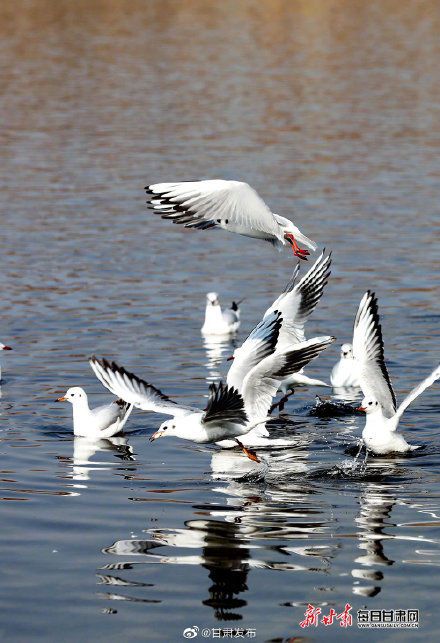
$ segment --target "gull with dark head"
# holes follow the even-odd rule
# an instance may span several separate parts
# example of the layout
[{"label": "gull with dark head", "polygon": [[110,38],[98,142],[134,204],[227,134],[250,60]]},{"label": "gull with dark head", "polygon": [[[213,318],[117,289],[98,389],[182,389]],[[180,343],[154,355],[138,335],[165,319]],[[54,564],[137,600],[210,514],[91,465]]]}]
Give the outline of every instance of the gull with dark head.
[{"label": "gull with dark head", "polygon": [[245,236],[265,240],[280,249],[284,246],[291,246],[295,256],[305,260],[310,252],[299,247],[298,242],[313,250],[317,249],[316,244],[302,233],[289,219],[273,213],[253,188],[244,182],[224,180],[203,180],[196,181],[150,184],[145,188],[148,198],[147,204],[164,219],[168,219],[187,228],[204,229],[218,227]]},{"label": "gull with dark head", "polygon": [[109,404],[90,409],[86,392],[80,387],[70,387],[63,396],[57,399],[57,401],[67,401],[71,403],[73,408],[73,417],[74,435],[86,437],[93,439],[102,439],[111,437],[121,432],[127,421],[133,407],[134,406],[121,399],[116,400]]},{"label": "gull with dark head", "polygon": [[407,407],[414,400],[427,388],[440,378],[440,365],[425,379],[409,393],[397,409],[395,396],[384,360],[384,348],[381,327],[379,319],[377,300],[373,292],[367,291],[361,300],[354,324],[353,345],[353,355],[358,364],[360,385],[364,396],[360,409],[366,413],[366,423],[362,433],[363,440],[368,450],[378,455],[384,455],[395,452],[403,454],[421,447],[408,444],[402,434],[397,432],[399,421]]}]

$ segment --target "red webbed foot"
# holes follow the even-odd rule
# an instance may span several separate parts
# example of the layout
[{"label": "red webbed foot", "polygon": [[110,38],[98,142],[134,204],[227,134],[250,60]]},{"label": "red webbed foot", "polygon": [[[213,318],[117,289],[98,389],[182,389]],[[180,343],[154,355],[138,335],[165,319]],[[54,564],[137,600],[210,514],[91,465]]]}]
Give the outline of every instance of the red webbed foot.
[{"label": "red webbed foot", "polygon": [[307,255],[309,255],[309,251],[305,249],[300,248],[296,242],[293,235],[290,233],[286,233],[284,236],[291,245],[294,255],[300,259],[308,261],[307,260]]}]

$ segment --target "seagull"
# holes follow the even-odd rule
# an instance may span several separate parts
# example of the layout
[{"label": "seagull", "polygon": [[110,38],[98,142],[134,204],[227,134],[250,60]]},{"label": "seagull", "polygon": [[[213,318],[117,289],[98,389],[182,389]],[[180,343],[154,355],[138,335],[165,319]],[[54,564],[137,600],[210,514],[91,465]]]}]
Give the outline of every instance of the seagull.
[{"label": "seagull", "polygon": [[[244,408],[243,397],[235,390],[222,383],[210,385],[208,403],[205,411],[195,407],[178,404],[154,386],[114,362],[92,356],[89,362],[95,374],[104,386],[114,394],[116,390],[122,394],[123,398],[139,409],[172,416],[171,420],[164,422],[151,437],[150,442],[165,436],[172,436],[200,443],[208,443],[215,442],[223,438],[233,438],[242,446],[237,437],[248,432],[248,418]],[[257,458],[254,454],[248,451],[243,447],[244,452],[252,459]]]},{"label": "seagull", "polygon": [[[305,324],[313,312],[321,297],[330,274],[331,254],[325,255],[325,248],[314,264],[300,281],[296,283],[299,270],[299,263],[295,269],[293,275],[282,293],[265,312],[264,319],[276,309],[280,311],[283,318],[283,322],[276,347],[276,352],[283,352],[292,344],[306,341],[304,330]],[[283,395],[279,402],[271,407],[271,411],[278,406],[281,411],[290,394],[294,393],[294,387],[301,386],[312,386],[331,387],[328,383],[318,379],[309,378],[301,368],[298,372],[293,372],[280,383],[279,390]]]},{"label": "seagull", "polygon": [[173,436],[199,443],[211,443],[233,438],[251,460],[259,461],[256,455],[244,446],[238,438],[266,422],[268,409],[280,383],[287,373],[301,368],[334,341],[333,337],[316,338],[293,346],[286,352],[272,355],[282,323],[281,312],[275,311],[254,329],[240,349],[228,374],[227,383],[211,384],[209,388],[209,399],[205,410],[178,404],[152,385],[115,363],[92,356],[90,364],[97,377],[108,390],[140,409],[171,415],[173,420],[164,422],[152,436],[151,441],[165,436]]},{"label": "seagull", "polygon": [[440,365],[425,379],[411,391],[397,409],[395,397],[384,360],[384,348],[381,327],[379,320],[377,300],[373,292],[367,290],[360,303],[355,320],[353,339],[353,354],[358,363],[360,383],[364,398],[359,409],[366,412],[366,423],[362,433],[362,437],[367,449],[378,455],[384,455],[395,452],[402,453],[414,450],[421,447],[408,444],[403,436],[397,432],[399,421],[403,413],[412,401],[416,399],[422,392],[440,378]]},{"label": "seagull", "polygon": [[288,219],[273,213],[270,210],[254,189],[244,182],[224,180],[204,180],[198,181],[153,184],[145,187],[148,198],[147,204],[164,219],[171,219],[174,223],[183,225],[187,228],[206,229],[216,227],[249,237],[266,240],[279,249],[290,245],[295,255],[301,259],[307,260],[308,251],[299,247],[297,242],[302,243],[312,250],[316,250],[316,244],[306,236]]},{"label": "seagull", "polygon": [[[229,386],[234,386],[242,394],[248,415],[254,419],[262,417],[272,410],[271,402],[285,379],[302,370],[307,364],[335,341],[334,336],[322,336],[284,346],[282,337],[280,347],[280,340],[284,327],[284,322],[280,311],[268,311],[262,321],[256,326],[242,345],[234,351],[233,363],[227,375],[227,382]],[[266,437],[270,434],[260,421],[252,430],[252,438]],[[246,438],[251,437],[249,432]],[[220,446],[229,446],[224,443]]]},{"label": "seagull", "polygon": [[256,326],[242,345],[234,351],[233,363],[227,375],[227,384],[236,388],[243,396],[246,410],[251,418],[261,418],[266,415],[272,401],[283,381],[293,373],[298,372],[321,352],[336,340],[331,336],[323,336],[295,343],[284,345],[282,336],[285,325],[281,311],[274,310],[267,313],[261,322]]},{"label": "seagull", "polygon": [[207,335],[230,335],[236,333],[240,325],[240,313],[239,306],[240,302],[233,301],[230,309],[222,312],[217,293],[213,292],[209,292],[206,296],[207,300],[204,325],[201,329],[202,334]]},{"label": "seagull", "polygon": [[351,388],[360,387],[358,372],[358,366],[353,354],[353,345],[345,342],[341,347],[341,351],[340,360],[335,365],[332,370],[330,378],[331,385],[336,388]]},{"label": "seagull", "polygon": [[[12,348],[0,342],[0,350],[12,350]],[[0,368],[0,381],[1,379],[1,366]]]},{"label": "seagull", "polygon": [[121,432],[134,406],[121,399],[116,400],[109,404],[103,405],[94,409],[90,409],[88,403],[87,395],[81,387],[71,387],[66,391],[65,395],[57,399],[57,401],[67,401],[71,403],[73,408],[73,417],[74,435],[96,439],[109,438]]}]

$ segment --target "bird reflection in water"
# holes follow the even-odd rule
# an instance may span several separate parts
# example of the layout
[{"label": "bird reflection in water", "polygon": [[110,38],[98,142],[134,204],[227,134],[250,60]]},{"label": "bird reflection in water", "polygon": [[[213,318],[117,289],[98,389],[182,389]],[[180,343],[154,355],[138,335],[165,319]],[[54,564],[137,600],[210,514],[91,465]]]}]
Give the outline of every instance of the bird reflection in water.
[{"label": "bird reflection in water", "polygon": [[212,582],[208,590],[210,596],[201,603],[212,608],[216,619],[222,621],[237,621],[243,619],[242,614],[238,611],[248,603],[239,595],[247,591],[247,578],[250,567],[250,550],[246,545],[250,542],[242,530],[239,524],[214,520],[191,520],[184,523],[188,531],[182,531],[176,539],[176,534],[153,534],[166,545],[186,547],[196,545],[201,548],[200,561],[201,566],[208,571],[209,578]]},{"label": "bird reflection in water", "polygon": [[[139,574],[139,565],[155,563],[199,566],[207,571],[210,581],[208,596],[201,596],[202,604],[212,609],[217,621],[238,621],[243,619],[242,609],[247,605],[248,575],[254,569],[268,569],[295,572],[309,571],[327,573],[329,562],[338,547],[334,542],[328,544],[329,526],[326,521],[326,509],[322,505],[322,496],[315,491],[313,484],[307,484],[302,477],[307,468],[308,451],[280,450],[266,454],[270,465],[262,478],[258,463],[246,459],[240,452],[223,450],[215,453],[212,459],[212,476],[217,486],[212,490],[223,495],[225,501],[192,506],[192,515],[204,516],[186,520],[182,529],[145,529],[146,539],[120,540],[102,551],[107,554],[133,557]],[[122,569],[119,562],[105,565],[105,569]],[[267,482],[266,475],[272,475],[273,484]]]},{"label": "bird reflection in water", "polygon": [[[133,449],[128,443],[127,438],[122,436],[95,440],[85,437],[74,436],[74,441],[72,475],[73,479],[79,481],[86,481],[90,479],[90,472],[107,468],[109,463],[100,462],[98,461],[90,462],[90,460],[97,452],[112,451],[118,459],[126,461],[134,461]],[[81,486],[88,486],[75,484],[74,487]]]},{"label": "bird reflection in water", "polygon": [[[386,569],[394,564],[395,560],[391,556],[394,541],[402,539],[409,540],[413,538],[416,543],[424,542],[439,543],[436,539],[429,539],[418,535],[414,537],[406,535],[402,535],[398,529],[401,525],[391,521],[391,515],[393,508],[397,502],[401,505],[408,504],[402,496],[402,485],[391,483],[391,478],[404,475],[400,466],[406,459],[397,457],[391,460],[386,460],[382,458],[370,459],[364,472],[366,478],[363,484],[363,489],[359,499],[360,508],[355,521],[358,526],[358,546],[362,553],[359,557],[354,559],[354,563],[362,567],[352,569],[352,575],[356,580],[353,584],[353,593],[357,595],[372,597],[380,593]],[[387,551],[385,554],[384,541],[388,541]],[[411,502],[411,509],[415,508]]]},{"label": "bird reflection in water", "polygon": [[223,361],[232,355],[237,345],[236,339],[232,336],[203,336],[203,341],[206,352],[207,360],[206,364],[207,371],[206,380],[209,382],[216,382],[223,377],[224,374],[219,370],[219,368]]},{"label": "bird reflection in water", "polygon": [[[353,561],[363,567],[353,569],[351,573],[355,579],[359,579],[353,586],[353,593],[359,595],[373,597],[381,591],[381,586],[376,583],[383,581],[384,575],[383,570],[375,568],[385,568],[392,565],[395,561],[386,556],[384,551],[383,540],[394,538],[385,531],[396,526],[390,519],[392,509],[396,502],[396,498],[385,486],[378,483],[368,482],[365,487],[360,497],[360,506],[359,513],[355,521],[359,528],[358,535],[359,540],[358,547],[363,553]],[[359,584],[359,580],[369,584]]]}]

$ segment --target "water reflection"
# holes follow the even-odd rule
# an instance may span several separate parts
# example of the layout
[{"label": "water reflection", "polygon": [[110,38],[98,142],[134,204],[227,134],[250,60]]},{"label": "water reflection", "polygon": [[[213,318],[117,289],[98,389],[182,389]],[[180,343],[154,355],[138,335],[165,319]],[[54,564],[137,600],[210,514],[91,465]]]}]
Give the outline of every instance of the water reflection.
[{"label": "water reflection", "polygon": [[[251,557],[249,547],[250,539],[246,532],[240,524],[215,520],[190,520],[185,523],[186,529],[176,533],[163,532],[159,530],[150,530],[152,537],[159,540],[164,546],[172,547],[201,549],[201,554],[197,558],[197,562],[208,571],[208,575],[213,584],[208,587],[209,596],[201,602],[205,605],[212,607],[216,620],[242,620],[242,614],[238,610],[248,603],[239,595],[247,591],[247,578],[251,565]],[[166,559],[162,557],[162,562],[171,562],[177,564],[186,564],[190,562],[186,556],[177,556]],[[194,557],[190,557],[191,563],[195,562]]]},{"label": "water reflection", "polygon": [[221,372],[219,367],[226,359],[232,355],[237,345],[237,340],[235,337],[227,336],[214,336],[203,336],[203,342],[207,357],[207,361],[205,364],[208,372],[206,379],[208,382],[217,381],[223,377],[224,373]]},{"label": "water reflection", "polygon": [[[266,569],[294,572],[312,571],[325,574],[331,557],[338,547],[337,543],[308,542],[308,538],[327,540],[332,519],[328,519],[322,496],[313,484],[305,484],[301,476],[307,469],[308,453],[294,450],[289,453],[281,451],[267,454],[267,464],[263,470],[258,464],[247,459],[241,452],[223,450],[214,454],[211,462],[214,491],[225,497],[224,501],[193,506],[192,511],[205,517],[189,518],[181,529],[154,528],[145,530],[146,539],[119,540],[103,550],[105,554],[136,557],[136,564],[199,565],[206,570],[211,581],[207,596],[201,596],[201,602],[212,609],[216,620],[238,621],[243,618],[242,610],[247,604],[245,596],[248,589],[248,575],[252,569]],[[130,564],[109,563],[104,569],[130,569]],[[299,539],[298,545],[288,544]],[[102,573],[97,577],[102,582]]]},{"label": "water reflection", "polygon": [[359,528],[358,535],[359,540],[358,547],[363,553],[355,559],[353,563],[360,564],[362,568],[353,568],[351,573],[353,577],[372,584],[353,584],[353,593],[363,596],[376,596],[381,590],[381,585],[376,584],[383,580],[384,574],[382,570],[375,568],[392,566],[395,561],[387,557],[384,551],[383,540],[392,537],[384,531],[397,526],[389,519],[397,498],[383,485],[375,483],[367,483],[359,499],[360,509],[355,521]]},{"label": "water reflection", "polygon": [[[332,450],[318,437],[306,447],[296,446],[291,458],[264,448],[269,470],[236,478],[219,465],[210,478],[207,452],[169,441],[153,452],[139,439],[135,465],[143,475],[124,478],[114,450],[79,457],[73,464],[70,435],[48,432],[43,399],[52,389],[76,382],[97,386],[83,359],[97,350],[141,371],[169,395],[188,400],[206,357],[200,343],[199,324],[181,311],[199,309],[201,287],[222,282],[249,296],[248,319],[258,319],[291,272],[291,257],[235,235],[182,231],[145,212],[143,186],[153,181],[211,177],[243,179],[255,186],[273,210],[294,219],[334,251],[334,269],[327,293],[313,318],[314,333],[351,337],[354,311],[361,293],[377,284],[386,311],[387,357],[400,359],[390,366],[396,381],[418,383],[424,360],[435,361],[438,324],[438,184],[440,151],[439,2],[291,2],[280,0],[210,3],[199,0],[82,2],[28,0],[0,3],[4,84],[2,94],[5,161],[2,166],[2,232],[0,246],[3,262],[2,325],[20,349],[5,373],[1,411],[2,497],[3,557],[13,572],[5,575],[3,630],[24,641],[32,637],[32,629],[47,640],[71,616],[73,639],[81,622],[108,638],[143,638],[151,622],[145,606],[125,603],[117,620],[92,614],[89,592],[90,556],[117,540],[127,538],[127,547],[105,555],[118,579],[148,581],[144,565],[207,550],[205,527],[187,522],[199,518],[239,525],[247,565],[293,563],[305,567],[288,585],[289,575],[259,571],[266,596],[254,590],[251,568],[244,582],[251,588],[234,596],[249,605],[224,611],[247,614],[262,631],[269,613],[279,636],[283,627],[276,599],[283,580],[283,601],[323,598],[315,587],[332,585],[332,600],[348,599],[354,584],[383,588],[379,597],[391,605],[413,597],[412,588],[393,582],[352,578],[350,569],[379,571],[395,578],[409,574],[418,588],[417,607],[436,613],[432,589],[438,576],[439,547],[416,542],[438,527],[439,484],[438,391],[433,387],[411,412],[420,442],[433,444],[433,450],[400,466],[403,488],[383,485],[379,507],[397,498],[379,533],[353,520],[375,510],[367,473],[330,477],[325,473],[344,455],[334,433],[350,426],[344,420],[307,418],[308,434],[326,436]],[[197,548],[179,550],[169,543],[124,559],[149,505],[130,500],[147,494],[153,485],[161,522],[144,526],[169,527],[193,541],[201,534]],[[179,571],[203,575],[174,610],[175,620],[163,618],[159,629],[165,640],[174,640],[191,607],[211,598],[205,587],[209,570],[189,565],[189,555]],[[392,566],[354,563],[378,537]],[[58,493],[71,483],[92,486],[97,479],[105,484],[72,499]],[[46,546],[58,533],[63,541],[55,565],[43,557]],[[127,587],[128,595],[159,599],[153,588]],[[61,570],[75,604],[66,612],[66,594],[59,591]],[[217,380],[223,367],[213,351],[210,377]],[[436,638],[435,619],[424,619],[424,635]],[[74,466],[90,479],[64,479]],[[166,579],[170,566],[157,567],[157,582]],[[329,374],[336,354],[321,357]],[[143,543],[161,544],[152,534],[143,533]],[[179,502],[165,503],[180,484]],[[141,563],[138,578],[129,567],[133,561]],[[179,595],[170,582],[166,601]],[[375,598],[352,595],[353,600],[371,603]],[[389,536],[412,536],[397,545]],[[111,592],[122,595],[124,588],[113,584]],[[277,465],[287,473],[277,480]]]},{"label": "water reflection", "polygon": [[[249,460],[238,450],[222,450],[213,454],[211,461],[212,491],[223,499],[191,506],[192,517],[184,522],[182,528],[151,528],[145,530],[145,538],[120,540],[102,551],[109,555],[137,557],[135,565],[155,564],[200,566],[207,571],[211,581],[207,595],[200,597],[201,604],[211,608],[216,621],[242,620],[250,576],[253,568],[310,574],[322,579],[322,590],[341,563],[340,558],[346,559],[347,538],[356,540],[359,556],[353,556],[351,575],[353,579],[352,590],[354,595],[372,598],[381,592],[386,570],[396,562],[394,541],[427,542],[439,545],[439,540],[403,534],[391,516],[394,505],[409,506],[405,500],[404,460],[367,462],[367,466],[351,467],[318,471],[309,454],[299,440],[297,449],[273,449],[266,452],[264,466]],[[333,497],[324,481],[333,476],[341,481],[345,478],[359,488],[359,508],[357,516],[350,515],[342,526],[332,507],[343,504],[336,490]],[[102,569],[130,570],[133,564],[115,561]],[[357,527],[356,533],[338,532],[354,522]],[[129,586],[130,580],[124,577],[110,583]],[[389,481],[401,477],[404,482],[394,483]],[[104,582],[101,573],[97,576],[100,583]],[[302,603],[290,602],[293,607]],[[389,544],[385,552],[384,541]]]},{"label": "water reflection", "polygon": [[[129,445],[127,437],[116,437],[94,440],[86,437],[74,436],[72,476],[74,480],[83,482],[90,480],[90,472],[95,471],[101,471],[109,467],[107,462],[94,461],[90,463],[90,459],[98,452],[113,452],[119,460],[130,461],[135,461],[133,448]],[[75,487],[87,487],[87,485],[82,485],[74,484]]]}]

